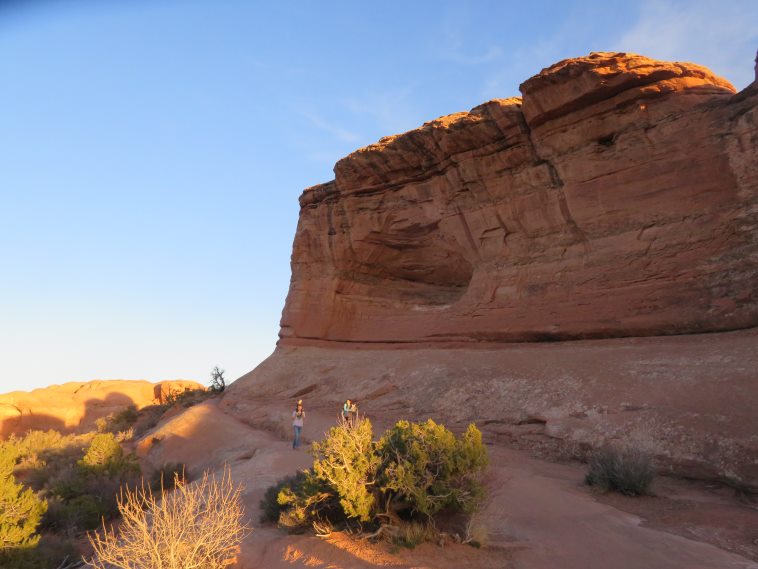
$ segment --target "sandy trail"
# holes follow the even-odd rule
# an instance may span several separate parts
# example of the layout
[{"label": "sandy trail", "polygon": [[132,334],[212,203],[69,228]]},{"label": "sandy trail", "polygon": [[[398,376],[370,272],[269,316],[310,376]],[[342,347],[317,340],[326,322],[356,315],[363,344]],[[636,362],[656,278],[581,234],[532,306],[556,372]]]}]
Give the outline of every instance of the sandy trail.
[{"label": "sandy trail", "polygon": [[[289,435],[288,409],[283,406],[272,414],[282,420],[272,422],[270,400],[261,402],[260,415],[251,410],[249,424],[265,424],[266,430],[250,427],[220,410],[215,401],[204,402],[163,423],[137,446],[147,463],[185,462],[194,474],[205,468],[220,468],[225,463],[230,465],[233,478],[245,486],[243,498],[254,531],[243,543],[238,569],[322,568],[327,569],[359,569],[381,567],[444,569],[466,566],[472,569],[758,569],[758,564],[715,546],[642,525],[641,518],[600,502],[581,482],[584,470],[578,466],[548,463],[530,458],[524,452],[490,445],[491,465],[487,475],[488,503],[477,519],[489,530],[489,544],[480,551],[467,546],[438,547],[430,544],[392,554],[386,544],[371,545],[336,534],[328,540],[310,536],[291,536],[279,529],[260,525],[258,503],[266,488],[278,479],[312,463],[306,450],[292,450]],[[334,421],[336,409],[307,409],[305,437],[320,437]],[[390,423],[390,418],[376,417],[378,428]],[[758,530],[758,511],[750,519]]]}]

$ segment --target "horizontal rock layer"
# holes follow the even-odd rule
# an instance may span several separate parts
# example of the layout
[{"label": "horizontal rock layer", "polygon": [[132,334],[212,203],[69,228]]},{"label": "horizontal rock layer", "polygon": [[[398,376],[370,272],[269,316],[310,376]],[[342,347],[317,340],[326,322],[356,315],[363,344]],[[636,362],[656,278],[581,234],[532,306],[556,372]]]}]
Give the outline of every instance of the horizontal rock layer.
[{"label": "horizontal rock layer", "polygon": [[423,420],[431,418],[459,431],[472,421],[482,429],[487,442],[530,449],[544,457],[586,458],[591,449],[605,445],[641,450],[653,456],[659,473],[719,481],[758,491],[758,395],[756,388],[758,329],[722,333],[541,343],[513,343],[446,350],[413,346],[351,349],[346,344],[295,347],[281,346],[253,371],[232,383],[223,396],[222,408],[250,425],[291,436],[291,408],[301,398],[310,419],[306,422],[305,437],[318,440],[329,426],[314,422],[314,412],[335,420],[345,398],[357,401],[360,414],[385,427],[400,419]]},{"label": "horizontal rock layer", "polygon": [[508,342],[677,334],[745,328],[758,325],[757,277],[758,239],[758,89],[751,87],[737,95],[727,81],[694,64],[668,63],[623,53],[599,53],[558,63],[521,84],[523,99],[492,100],[470,111],[439,118],[405,134],[385,138],[342,159],[336,164],[334,181],[304,191],[292,258],[292,279],[281,323],[280,345],[319,344],[325,342],[373,343]]}]

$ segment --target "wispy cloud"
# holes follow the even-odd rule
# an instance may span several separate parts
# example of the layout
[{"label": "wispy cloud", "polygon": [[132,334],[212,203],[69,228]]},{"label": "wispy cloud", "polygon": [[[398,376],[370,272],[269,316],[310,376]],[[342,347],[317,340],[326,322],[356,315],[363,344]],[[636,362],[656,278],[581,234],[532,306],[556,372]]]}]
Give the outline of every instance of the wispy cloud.
[{"label": "wispy cloud", "polygon": [[360,139],[359,135],[349,130],[343,128],[335,124],[312,112],[305,111],[301,111],[301,114],[315,127],[331,135],[342,142],[354,143]]},{"label": "wispy cloud", "polygon": [[520,96],[518,88],[520,83],[540,70],[540,65],[548,65],[548,62],[554,62],[561,58],[557,55],[560,51],[561,40],[557,34],[547,39],[538,40],[529,46],[517,49],[508,60],[485,76],[483,83],[482,92],[483,97],[487,99]]},{"label": "wispy cloud", "polygon": [[[410,84],[397,88],[391,87],[367,91],[348,97],[333,99],[325,106],[331,109],[327,112],[317,112],[307,103],[301,103],[297,112],[304,118],[301,128],[289,134],[289,140],[298,149],[298,153],[310,162],[331,168],[338,160],[360,147],[375,141],[382,136],[406,131],[420,124],[418,116],[412,111],[412,102],[415,85]],[[351,128],[344,128],[342,124],[350,124]],[[336,121],[330,117],[340,117]]]},{"label": "wispy cloud", "polygon": [[372,123],[372,130],[380,136],[407,131],[419,125],[420,116],[412,103],[416,84],[408,84],[401,87],[391,88],[385,88],[380,91],[371,91],[358,95],[345,98],[341,102],[349,112],[367,119]]},{"label": "wispy cloud", "polygon": [[465,32],[471,16],[460,6],[456,6],[456,10],[449,10],[443,18],[441,40],[438,49],[440,57],[444,60],[463,65],[483,65],[501,59],[504,55],[504,51],[499,45],[491,43],[484,47],[478,46],[471,46],[472,36]]},{"label": "wispy cloud", "polygon": [[758,3],[753,0],[738,0],[715,2],[708,0],[647,0],[641,4],[639,17],[619,39],[614,47],[619,50],[634,52],[660,59],[694,62],[708,67],[717,74],[724,76],[740,90],[754,79],[753,61],[758,43]]}]

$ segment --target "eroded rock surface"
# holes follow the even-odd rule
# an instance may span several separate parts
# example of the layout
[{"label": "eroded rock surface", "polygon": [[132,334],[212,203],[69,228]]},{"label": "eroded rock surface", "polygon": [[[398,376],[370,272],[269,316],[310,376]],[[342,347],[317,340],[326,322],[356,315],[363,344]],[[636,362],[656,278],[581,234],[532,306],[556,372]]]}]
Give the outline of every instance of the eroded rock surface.
[{"label": "eroded rock surface", "polygon": [[281,327],[282,345],[299,345],[330,341],[357,343],[502,342],[676,334],[739,329],[758,325],[756,288],[758,199],[758,88],[735,94],[732,86],[700,65],[662,62],[630,54],[599,53],[558,63],[521,84],[523,99],[492,100],[470,111],[439,118],[405,134],[387,137],[342,159],[335,166],[335,181],[305,190],[292,258],[292,279]]},{"label": "eroded rock surface", "polygon": [[[334,181],[304,191],[292,258],[292,280],[282,319],[279,348],[267,361],[232,386],[223,403],[241,418],[254,412],[245,403],[256,397],[305,398],[306,405],[336,409],[342,399],[357,399],[368,415],[412,419],[431,417],[454,426],[475,420],[491,439],[549,454],[580,457],[601,445],[631,446],[649,451],[662,471],[758,488],[758,231],[758,84],[736,94],[730,84],[698,65],[662,62],[631,54],[598,53],[557,63],[522,84],[523,99],[492,100],[468,112],[442,117],[405,134],[387,137],[338,161]],[[287,425],[287,417],[271,416],[260,426]]]},{"label": "eroded rock surface", "polygon": [[[512,343],[486,348],[419,348],[279,347],[263,364],[230,385],[221,408],[258,427],[270,430],[277,425],[289,435],[291,404],[302,398],[307,410],[319,409],[332,419],[347,397],[358,402],[359,411],[375,421],[379,419],[435,420],[458,430],[475,421],[489,442],[529,449],[548,458],[586,458],[593,448],[609,445],[643,450],[653,456],[660,472],[758,488],[758,329],[724,333],[541,343]],[[317,440],[329,427],[311,422],[305,436]],[[277,414],[275,404],[289,403],[285,413]]]}]

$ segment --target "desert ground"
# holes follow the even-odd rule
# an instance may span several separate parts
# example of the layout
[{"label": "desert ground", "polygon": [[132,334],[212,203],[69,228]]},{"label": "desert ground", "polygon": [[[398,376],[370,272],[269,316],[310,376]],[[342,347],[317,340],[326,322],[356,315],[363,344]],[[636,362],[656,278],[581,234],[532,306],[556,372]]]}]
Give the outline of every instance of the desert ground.
[{"label": "desert ground", "polygon": [[[490,539],[482,549],[456,544],[425,544],[412,550],[392,551],[386,543],[370,543],[358,537],[337,533],[325,538],[308,535],[288,535],[284,529],[259,524],[259,502],[266,488],[279,478],[313,463],[306,449],[292,450],[285,423],[280,430],[254,428],[222,411],[217,399],[202,403],[166,421],[138,445],[138,452],[146,463],[185,462],[193,472],[230,466],[234,480],[244,485],[243,499],[253,531],[243,543],[236,568],[307,568],[354,569],[381,567],[445,569],[465,565],[473,568],[555,569],[588,569],[613,567],[620,569],[697,569],[758,568],[758,508],[726,487],[660,477],[655,485],[655,497],[633,498],[597,495],[582,483],[585,467],[575,462],[552,462],[534,458],[529,451],[515,450],[501,444],[490,444],[491,465],[485,479],[488,492],[487,505],[474,521],[485,529]],[[321,436],[336,419],[335,409],[320,407],[308,409],[306,434],[311,438]],[[267,412],[287,413],[288,406],[264,398],[256,402]],[[370,417],[378,427],[388,425],[399,417],[386,413]]]}]

